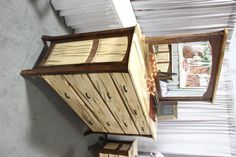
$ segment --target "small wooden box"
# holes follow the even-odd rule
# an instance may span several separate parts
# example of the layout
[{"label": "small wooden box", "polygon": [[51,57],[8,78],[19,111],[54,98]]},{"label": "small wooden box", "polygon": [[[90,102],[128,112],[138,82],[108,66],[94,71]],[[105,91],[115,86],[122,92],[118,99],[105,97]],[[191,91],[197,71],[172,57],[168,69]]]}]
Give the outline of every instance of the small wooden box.
[{"label": "small wooden box", "polygon": [[25,70],[20,73],[24,76],[39,76],[49,84],[82,119],[92,132],[103,133],[148,136],[156,139],[156,126],[149,116],[149,102],[150,97],[148,90],[146,79],[147,75],[147,63],[148,53],[144,51],[142,40],[142,35],[139,26],[129,28],[81,34],[53,37],[43,36],[43,41],[48,47],[46,54],[42,54],[37,66],[30,70]]},{"label": "small wooden box", "polygon": [[107,141],[97,152],[99,157],[132,157],[137,157],[138,155],[138,145],[137,140],[133,141]]}]

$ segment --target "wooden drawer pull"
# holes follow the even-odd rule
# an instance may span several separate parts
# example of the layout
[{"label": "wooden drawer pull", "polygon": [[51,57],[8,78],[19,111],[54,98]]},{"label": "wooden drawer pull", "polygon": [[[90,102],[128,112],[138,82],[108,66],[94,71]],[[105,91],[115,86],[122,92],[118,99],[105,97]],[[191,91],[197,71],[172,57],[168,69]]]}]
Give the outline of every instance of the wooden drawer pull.
[{"label": "wooden drawer pull", "polygon": [[135,116],[136,114],[137,116],[137,111],[135,110],[133,110]]},{"label": "wooden drawer pull", "polygon": [[141,127],[142,131],[144,131],[144,127]]},{"label": "wooden drawer pull", "polygon": [[70,96],[67,95],[67,93],[64,93],[65,97],[68,99],[70,99]]},{"label": "wooden drawer pull", "polygon": [[92,98],[87,94],[89,93],[85,93],[85,94],[88,99]]},{"label": "wooden drawer pull", "polygon": [[127,91],[125,84],[124,86],[123,84],[123,89],[126,93]]},{"label": "wooden drawer pull", "polygon": [[110,126],[110,124],[111,123],[107,122],[107,125]]},{"label": "wooden drawer pull", "polygon": [[127,123],[124,122],[125,127],[128,127]]},{"label": "wooden drawer pull", "polygon": [[93,124],[90,120],[89,123],[90,125],[94,125]]},{"label": "wooden drawer pull", "polygon": [[111,98],[111,97],[109,93],[110,92],[107,92],[107,96],[110,100]]}]

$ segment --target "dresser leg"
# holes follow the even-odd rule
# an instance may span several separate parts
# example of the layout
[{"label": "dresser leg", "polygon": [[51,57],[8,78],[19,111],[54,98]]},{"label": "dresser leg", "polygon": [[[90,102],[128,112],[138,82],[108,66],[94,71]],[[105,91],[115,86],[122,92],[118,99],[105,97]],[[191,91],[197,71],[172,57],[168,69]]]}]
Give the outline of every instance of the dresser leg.
[{"label": "dresser leg", "polygon": [[84,132],[84,136],[85,136],[89,135],[93,132],[89,129]]}]

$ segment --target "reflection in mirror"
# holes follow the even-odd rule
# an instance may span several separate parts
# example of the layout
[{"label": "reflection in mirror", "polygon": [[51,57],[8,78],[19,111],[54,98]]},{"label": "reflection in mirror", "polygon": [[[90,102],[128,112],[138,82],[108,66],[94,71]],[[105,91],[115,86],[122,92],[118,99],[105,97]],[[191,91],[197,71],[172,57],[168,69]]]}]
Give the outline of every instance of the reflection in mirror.
[{"label": "reflection in mirror", "polygon": [[157,65],[157,69],[160,82],[161,91],[163,97],[199,96],[203,96],[208,86],[210,80],[212,63],[212,59],[211,46],[209,42],[187,42],[189,43],[167,44],[156,45],[152,47],[154,48],[155,58]]}]

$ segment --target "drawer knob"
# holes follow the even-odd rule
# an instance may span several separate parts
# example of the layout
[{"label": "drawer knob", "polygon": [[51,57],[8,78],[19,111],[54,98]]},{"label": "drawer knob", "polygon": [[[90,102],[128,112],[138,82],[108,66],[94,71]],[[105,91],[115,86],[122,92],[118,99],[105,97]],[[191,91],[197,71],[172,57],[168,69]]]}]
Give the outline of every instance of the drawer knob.
[{"label": "drawer knob", "polygon": [[109,93],[110,92],[107,92],[107,96],[110,100],[111,98],[111,97]]},{"label": "drawer knob", "polygon": [[89,123],[90,125],[94,125],[93,124],[90,120]]},{"label": "drawer knob", "polygon": [[89,93],[85,93],[85,94],[88,99],[92,98],[87,94]]},{"label": "drawer knob", "polygon": [[142,131],[144,131],[144,127],[141,127]]},{"label": "drawer knob", "polygon": [[125,84],[124,86],[123,84],[123,89],[126,93],[127,91]]},{"label": "drawer knob", "polygon": [[128,127],[127,123],[124,122],[125,127]]},{"label": "drawer knob", "polygon": [[67,95],[67,93],[64,93],[65,97],[68,99],[70,99],[70,96]]},{"label": "drawer knob", "polygon": [[133,110],[135,116],[136,114],[137,116],[137,111],[135,110]]},{"label": "drawer knob", "polygon": [[110,124],[111,123],[107,122],[107,125],[110,126]]}]

